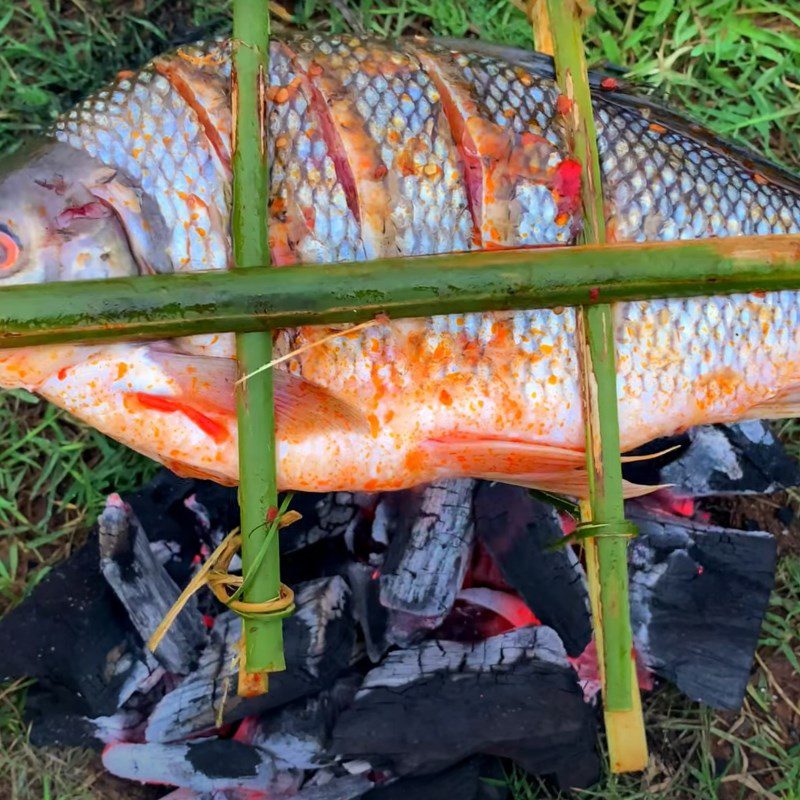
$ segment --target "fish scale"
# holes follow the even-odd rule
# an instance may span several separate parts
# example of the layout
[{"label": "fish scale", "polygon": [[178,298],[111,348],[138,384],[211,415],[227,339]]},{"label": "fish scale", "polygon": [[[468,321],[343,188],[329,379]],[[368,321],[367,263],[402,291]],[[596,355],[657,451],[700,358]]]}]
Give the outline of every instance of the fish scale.
[{"label": "fish scale", "polygon": [[[268,141],[271,177],[269,216],[272,255],[276,264],[356,260],[375,255],[417,255],[495,246],[573,243],[579,227],[575,162],[570,159],[551,64],[533,54],[483,45],[416,39],[399,46],[362,37],[297,36],[272,43],[268,107]],[[332,327],[305,327],[275,332],[277,356],[313,343],[317,346],[292,356],[276,375],[280,486],[314,491],[397,489],[447,475],[485,476],[580,494],[583,432],[574,308],[460,314],[388,321],[323,341]],[[0,274],[9,283],[48,279],[58,274],[52,248],[63,243],[59,276],[129,274],[144,262],[161,271],[229,265],[230,131],[230,44],[224,40],[183,48],[117,80],[58,121],[49,150],[0,180],[0,237],[17,236],[22,260]],[[788,291],[617,304],[614,308],[622,444],[626,449],[695,424],[800,413],[800,294]],[[95,426],[179,470],[235,482],[237,475],[233,377],[230,337],[191,337],[170,343],[46,348],[0,355],[0,383],[37,391]],[[634,241],[800,232],[800,182],[754,157],[731,149],[671,113],[618,91],[597,90],[594,99],[606,215],[611,238]],[[103,202],[101,210],[86,203],[88,191]]]},{"label": "fish scale", "polygon": [[639,115],[607,105],[600,100],[597,107],[598,146],[608,218],[615,236],[621,240],[645,241],[705,238],[715,236],[800,232],[800,201],[796,193],[780,187],[760,184],[757,175],[745,169],[733,158],[716,153],[690,138],[671,132]]}]

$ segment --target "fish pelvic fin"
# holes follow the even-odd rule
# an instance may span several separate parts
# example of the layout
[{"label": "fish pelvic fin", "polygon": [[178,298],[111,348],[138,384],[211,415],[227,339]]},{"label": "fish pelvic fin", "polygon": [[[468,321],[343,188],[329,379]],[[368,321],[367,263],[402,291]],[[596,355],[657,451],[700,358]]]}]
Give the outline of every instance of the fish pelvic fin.
[{"label": "fish pelvic fin", "polygon": [[[479,478],[585,499],[589,493],[589,483],[584,451],[538,443],[507,439],[453,436],[428,440],[422,444],[420,451],[429,468],[450,475]],[[624,497],[629,498],[642,496],[665,487],[659,485],[648,486],[623,481]],[[640,460],[641,457],[622,457],[623,461]]]},{"label": "fish pelvic fin", "polygon": [[739,419],[760,420],[778,420],[792,418],[800,416],[800,387],[796,387],[777,396],[755,406],[742,415]]}]

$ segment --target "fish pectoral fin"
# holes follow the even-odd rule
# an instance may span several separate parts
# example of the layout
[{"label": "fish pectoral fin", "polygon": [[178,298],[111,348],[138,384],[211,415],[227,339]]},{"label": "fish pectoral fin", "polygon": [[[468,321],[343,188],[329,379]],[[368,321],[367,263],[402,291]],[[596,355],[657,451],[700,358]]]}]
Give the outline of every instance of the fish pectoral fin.
[{"label": "fish pectoral fin", "polygon": [[[312,430],[363,432],[369,429],[366,418],[359,409],[320,386],[275,367],[273,373],[276,428],[279,435],[294,439]],[[149,355],[179,386],[181,400],[200,410],[232,416],[236,414],[235,384],[237,377],[237,366],[233,359],[185,354],[152,349]]]},{"label": "fish pectoral fin", "polygon": [[[585,466],[585,455],[583,451],[538,443],[480,437],[450,437],[426,441],[421,447],[430,467],[453,475],[480,478],[581,498],[588,497],[588,476]],[[658,486],[646,486],[623,481],[624,494],[627,498],[643,495],[664,487]]]},{"label": "fish pectoral fin", "polygon": [[274,389],[276,420],[276,427],[278,434],[290,439],[312,432],[351,433],[367,433],[370,427],[365,416],[360,409],[343,399],[336,396],[325,388],[277,368],[274,372]]},{"label": "fish pectoral fin", "polygon": [[772,419],[776,420],[796,417],[800,416],[800,388],[794,388],[755,406],[742,415],[741,419],[767,420]]}]

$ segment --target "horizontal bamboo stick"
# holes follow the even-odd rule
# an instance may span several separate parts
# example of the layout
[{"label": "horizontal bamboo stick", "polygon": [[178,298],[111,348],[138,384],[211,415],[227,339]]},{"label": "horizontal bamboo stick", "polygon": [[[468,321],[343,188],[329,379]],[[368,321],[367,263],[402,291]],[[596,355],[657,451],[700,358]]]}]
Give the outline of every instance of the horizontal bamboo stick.
[{"label": "horizontal bamboo stick", "polygon": [[664,297],[679,297],[800,288],[800,235],[709,240],[671,243],[633,244],[498,251],[342,264],[161,275],[93,281],[13,286],[0,290],[0,348],[69,342],[153,339],[201,333],[244,332],[307,324],[356,323],[384,312],[393,318],[502,309],[553,307]]}]

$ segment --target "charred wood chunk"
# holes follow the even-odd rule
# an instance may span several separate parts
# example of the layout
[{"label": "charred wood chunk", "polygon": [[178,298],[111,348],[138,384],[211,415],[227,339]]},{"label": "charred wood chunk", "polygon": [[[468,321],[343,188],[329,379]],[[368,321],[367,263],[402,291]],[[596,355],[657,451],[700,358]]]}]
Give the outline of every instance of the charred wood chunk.
[{"label": "charred wood chunk", "polygon": [[407,536],[399,535],[392,539],[380,580],[382,605],[402,613],[424,618],[426,627],[433,628],[440,623],[452,608],[469,564],[474,532],[471,503],[475,482],[471,480],[443,480],[425,487],[417,514],[412,519]]},{"label": "charred wood chunk", "polygon": [[690,697],[716,708],[735,709],[742,704],[763,618],[774,582],[776,547],[775,539],[766,532],[727,529],[665,514],[650,514],[637,504],[631,504],[629,516],[639,527],[639,535],[629,547],[632,621],[637,647],[649,669],[673,682]]},{"label": "charred wood chunk", "polygon": [[156,705],[150,717],[145,734],[146,740],[158,742],[176,741],[214,728],[221,709],[224,722],[232,722],[249,715],[280,707],[294,700],[313,694],[330,685],[350,666],[355,642],[355,633],[350,606],[350,590],[343,579],[337,576],[309,582],[298,588],[296,598],[298,611],[284,622],[284,638],[287,669],[270,677],[270,692],[258,698],[241,698],[236,696],[236,669],[241,620],[230,612],[217,617],[209,646],[201,655],[197,669]]},{"label": "charred wood chunk", "polygon": [[376,787],[363,796],[365,800],[506,800],[509,795],[508,787],[504,785],[504,773],[500,763],[496,758],[478,756],[467,760],[451,768],[432,775],[404,778],[384,787]]},{"label": "charred wood chunk", "polygon": [[335,719],[344,707],[350,704],[361,682],[361,676],[354,673],[340,680],[332,687],[314,696],[293,702],[276,712],[268,712],[256,717],[249,717],[240,724],[236,734],[236,739],[252,744],[271,755],[279,769],[294,769],[317,770],[333,766],[335,760],[328,750],[328,742]]},{"label": "charred wood chunk", "polygon": [[103,752],[103,764],[108,771],[117,776],[146,783],[166,784],[201,791],[236,789],[269,790],[276,795],[292,792],[299,786],[300,777],[299,773],[283,773],[277,770],[271,757],[257,748],[237,741],[212,738],[177,744],[146,743],[142,744],[121,743],[111,745]]},{"label": "charred wood chunk", "polygon": [[682,455],[661,470],[660,482],[672,484],[678,493],[690,496],[767,493],[800,484],[800,464],[787,453],[766,422],[753,420],[730,425],[700,426],[689,431],[690,446]]},{"label": "charred wood chunk", "polygon": [[55,567],[38,585],[30,598],[0,621],[0,681],[29,676],[38,679],[37,690],[48,691],[53,714],[73,713],[93,717],[113,714],[151,671],[137,635],[130,630],[126,613],[106,583],[99,568],[97,535],[93,535],[71,558]]},{"label": "charred wood chunk", "polygon": [[571,547],[548,550],[564,536],[557,513],[553,507],[532,497],[525,489],[504,484],[481,482],[476,490],[474,500],[476,535],[496,562],[505,581],[519,593],[539,620],[559,634],[569,655],[578,656],[588,644],[592,635],[585,575]]},{"label": "charred wood chunk", "polygon": [[378,663],[392,644],[387,637],[387,628],[389,621],[388,610],[380,603],[380,591],[379,570],[369,565],[352,562],[348,567],[348,580],[352,591],[353,605],[353,614],[363,633],[368,657],[374,663]]},{"label": "charred wood chunk", "polygon": [[355,528],[360,519],[367,501],[364,495],[348,492],[333,492],[322,495],[310,493],[295,493],[290,507],[302,514],[302,520],[281,531],[281,554],[288,554],[308,547],[324,539],[346,535]]},{"label": "charred wood chunk", "polygon": [[[124,607],[132,624],[144,641],[148,640],[180,595],[179,588],[153,554],[147,537],[138,520],[118,496],[112,495],[98,521],[101,571]],[[191,598],[170,627],[155,654],[160,663],[169,671],[179,674],[188,674],[196,663],[198,652],[206,644],[206,633],[195,597]]]},{"label": "charred wood chunk", "polygon": [[556,775],[563,786],[587,786],[597,778],[598,760],[595,750],[595,719],[592,710],[586,705],[574,671],[570,668],[557,633],[546,627],[519,628],[471,645],[434,639],[411,649],[391,652],[383,663],[369,672],[352,705],[341,714],[333,729],[332,750],[343,757],[365,759],[377,769],[387,768],[398,775],[435,773],[477,753],[509,756],[530,772]]},{"label": "charred wood chunk", "polygon": [[355,800],[363,797],[374,785],[367,775],[354,775],[344,774],[331,777],[326,775],[327,780],[317,783],[313,782],[306,785],[294,796],[293,800]]}]

